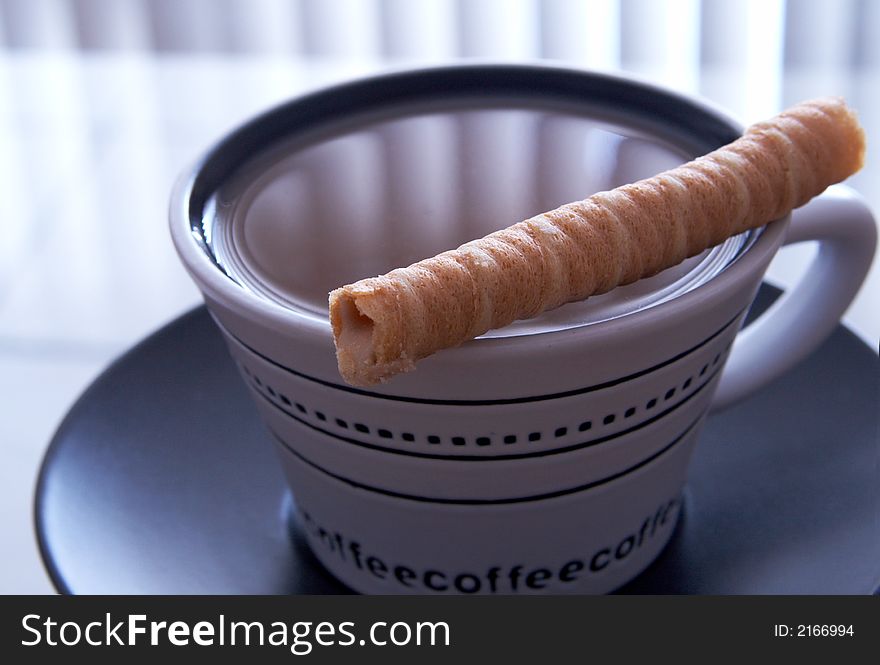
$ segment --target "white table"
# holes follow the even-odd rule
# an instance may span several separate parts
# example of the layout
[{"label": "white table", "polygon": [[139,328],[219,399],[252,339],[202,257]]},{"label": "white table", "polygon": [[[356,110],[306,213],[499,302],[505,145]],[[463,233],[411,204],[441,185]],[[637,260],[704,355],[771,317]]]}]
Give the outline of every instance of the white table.
[{"label": "white table", "polygon": [[[230,127],[267,106],[309,89],[387,66],[369,62],[315,61],[239,56],[58,55],[0,55],[0,224],[4,234],[0,249],[0,438],[4,443],[5,462],[0,467],[0,530],[4,541],[0,593],[35,593],[52,591],[37,554],[31,522],[33,486],[40,459],[54,429],[73,400],[112,359],[145,335],[198,303],[200,298],[177,260],[167,234],[166,213],[168,194],[175,176],[210,143]],[[797,100],[823,94],[844,94],[860,111],[869,136],[880,142],[880,73],[801,72],[783,77],[770,98],[743,93],[755,89],[740,71],[705,73],[694,86],[747,122]],[[867,284],[846,316],[847,323],[876,349],[880,331],[880,262],[876,261]],[[880,150],[870,148],[867,169],[850,181],[880,212]],[[809,247],[785,250],[770,271],[771,281],[790,285],[809,258]]]}]

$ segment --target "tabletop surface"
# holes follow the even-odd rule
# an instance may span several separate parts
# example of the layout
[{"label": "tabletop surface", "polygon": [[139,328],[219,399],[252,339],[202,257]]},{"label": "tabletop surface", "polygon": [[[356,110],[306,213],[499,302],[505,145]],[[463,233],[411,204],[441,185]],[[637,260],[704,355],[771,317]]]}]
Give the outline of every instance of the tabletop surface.
[{"label": "tabletop surface", "polygon": [[[4,410],[0,425],[8,459],[0,468],[3,510],[0,519],[7,549],[0,575],[0,590],[9,593],[49,592],[51,588],[37,556],[31,517],[35,473],[51,435],[75,399],[111,360],[152,331],[199,303],[199,296],[173,252],[166,225],[167,198],[174,179],[196,156],[227,130],[266,107],[316,87],[389,67],[388,63],[261,56],[189,55],[76,55],[66,52],[51,54],[7,54],[0,57],[0,217],[5,235],[0,245],[0,391]],[[711,99],[745,122],[752,122],[802,98],[830,94],[843,94],[858,110],[869,137],[880,136],[880,72],[796,71],[753,88],[738,70],[718,70],[684,82],[657,80]],[[877,260],[866,284],[845,320],[875,351],[880,334],[880,270]],[[849,182],[867,198],[874,210],[880,210],[880,151],[869,144],[868,167]],[[808,246],[785,250],[770,269],[771,282],[792,284],[811,256]],[[753,94],[772,84],[771,95]]]}]

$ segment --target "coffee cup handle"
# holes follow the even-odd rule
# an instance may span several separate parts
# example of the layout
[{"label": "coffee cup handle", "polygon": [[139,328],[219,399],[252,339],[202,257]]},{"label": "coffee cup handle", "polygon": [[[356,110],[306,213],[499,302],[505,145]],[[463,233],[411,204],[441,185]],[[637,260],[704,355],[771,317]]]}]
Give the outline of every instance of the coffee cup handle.
[{"label": "coffee cup handle", "polygon": [[792,368],[812,352],[828,337],[855,296],[871,265],[877,240],[877,228],[870,210],[861,196],[848,187],[837,185],[793,213],[785,241],[785,245],[808,241],[819,241],[819,250],[799,283],[785,293],[764,313],[740,332],[734,343],[712,405],[713,410],[724,408],[746,397]]}]

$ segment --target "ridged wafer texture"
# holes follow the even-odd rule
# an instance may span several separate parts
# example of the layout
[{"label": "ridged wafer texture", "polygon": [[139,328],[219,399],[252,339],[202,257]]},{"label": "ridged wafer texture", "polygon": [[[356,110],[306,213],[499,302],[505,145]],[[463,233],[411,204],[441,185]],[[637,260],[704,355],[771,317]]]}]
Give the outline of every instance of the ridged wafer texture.
[{"label": "ridged wafer texture", "polygon": [[840,98],[823,98],[800,103],[769,120],[750,126],[741,138],[706,155],[658,175],[549,211],[405,268],[336,289],[329,296],[330,314],[340,374],[351,385],[370,385],[414,368],[417,360],[520,319],[653,275],[736,235],[779,218],[862,168],[866,140],[855,115]]}]

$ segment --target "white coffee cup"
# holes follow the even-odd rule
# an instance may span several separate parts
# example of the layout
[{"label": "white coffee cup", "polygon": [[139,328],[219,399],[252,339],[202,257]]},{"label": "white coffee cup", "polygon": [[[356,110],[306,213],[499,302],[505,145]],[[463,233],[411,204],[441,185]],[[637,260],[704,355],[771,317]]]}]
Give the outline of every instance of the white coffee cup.
[{"label": "white coffee cup", "polygon": [[[389,200],[413,219],[416,245],[430,230],[418,225],[419,203],[430,199],[442,220],[458,218],[444,208],[449,198],[418,186],[461,171],[466,183],[482,179],[484,194],[497,227],[518,221],[519,207],[503,208],[515,187],[498,181],[498,172],[525,184],[542,177],[552,159],[557,172],[578,173],[578,117],[631,131],[629,148],[642,142],[668,146],[683,160],[734,139],[742,128],[715,107],[632,78],[535,65],[464,65],[393,73],[337,86],[291,101],[232,132],[179,180],[171,201],[171,227],[175,245],[225,337],[277,447],[310,547],[332,573],[356,591],[374,593],[599,593],[613,590],[643,570],[664,547],[677,520],[690,456],[708,411],[751,394],[808,355],[832,330],[866,275],[876,242],[875,222],[859,196],[837,186],[800,210],[651,279],[436,354],[420,363],[416,371],[369,390],[347,387],[338,376],[326,308],[296,290],[305,281],[321,296],[362,257],[391,262],[395,252],[411,251],[381,216]],[[739,336],[738,331],[770,261],[783,243],[818,240],[821,249],[801,282]],[[324,192],[322,227],[286,222],[308,207],[289,196],[298,189]],[[487,114],[456,116],[456,136],[469,136],[453,169],[441,168],[450,138],[444,115],[478,107]],[[526,125],[543,137],[533,167],[511,170]],[[519,123],[514,115],[491,115],[506,108],[541,114],[541,122]],[[373,176],[373,153],[384,155],[384,185]],[[633,178],[658,165],[649,159],[618,177]],[[367,127],[382,139],[377,143],[358,134]],[[307,267],[288,270],[286,257]],[[228,228],[212,221],[229,214]],[[401,188],[419,193],[399,200]]]}]

